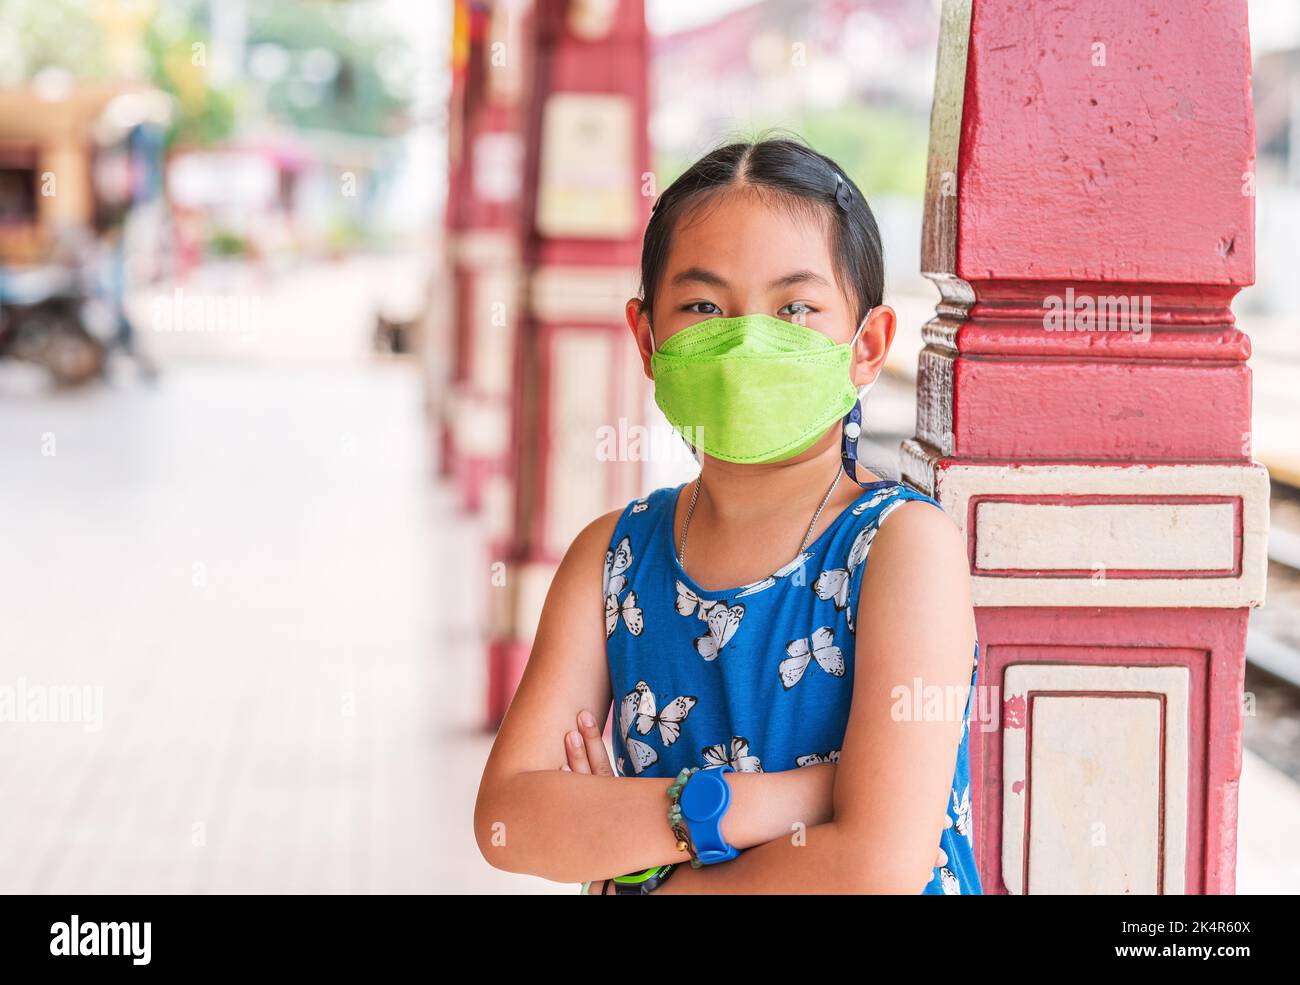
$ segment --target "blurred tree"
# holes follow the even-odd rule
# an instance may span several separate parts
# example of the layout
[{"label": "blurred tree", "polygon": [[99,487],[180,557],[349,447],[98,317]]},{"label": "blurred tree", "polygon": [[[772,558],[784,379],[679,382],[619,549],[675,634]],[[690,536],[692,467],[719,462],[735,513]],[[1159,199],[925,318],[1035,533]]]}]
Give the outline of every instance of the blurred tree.
[{"label": "blurred tree", "polygon": [[[754,139],[761,135],[798,137],[815,149],[837,161],[867,196],[892,194],[919,199],[923,197],[927,161],[928,131],[906,113],[861,102],[849,102],[837,107],[808,113],[796,119],[765,119],[751,129],[738,128],[719,135],[718,142]],[[661,187],[666,187],[695,160],[674,156],[658,160],[656,171],[664,177]]]},{"label": "blurred tree", "polygon": [[86,5],[75,0],[0,0],[0,85],[9,86],[20,85],[45,69],[63,69],[79,78],[105,78],[109,69],[103,38],[102,28],[87,10]]},{"label": "blurred tree", "polygon": [[296,126],[374,136],[388,135],[398,129],[407,104],[411,72],[409,48],[377,22],[369,5],[349,3],[281,3],[274,0],[249,0],[248,27],[249,73],[253,81],[263,83],[266,111]]},{"label": "blurred tree", "polygon": [[927,163],[928,129],[918,126],[914,118],[902,112],[852,101],[830,110],[807,115],[797,128],[812,147],[840,163],[866,195],[894,194],[923,199]]},{"label": "blurred tree", "polygon": [[205,146],[220,143],[232,133],[235,125],[236,98],[234,93],[210,84],[207,71],[208,55],[206,34],[198,21],[177,4],[168,16],[151,19],[142,39],[147,53],[152,81],[176,100],[176,110],[166,143]]},{"label": "blurred tree", "polygon": [[[44,69],[62,69],[75,79],[102,79],[127,76],[145,77],[175,98],[178,110],[167,143],[215,144],[232,135],[238,109],[240,121],[253,120],[262,112],[293,126],[380,137],[395,132],[402,123],[414,72],[409,47],[377,18],[368,4],[344,2],[281,3],[274,0],[246,0],[245,64],[236,65],[228,86],[215,85],[212,76],[211,26],[214,0],[148,0],[125,11],[114,6],[114,0],[0,0],[0,84],[20,85]],[[125,33],[128,46],[144,50],[138,69],[125,73],[109,54],[118,49]]]}]

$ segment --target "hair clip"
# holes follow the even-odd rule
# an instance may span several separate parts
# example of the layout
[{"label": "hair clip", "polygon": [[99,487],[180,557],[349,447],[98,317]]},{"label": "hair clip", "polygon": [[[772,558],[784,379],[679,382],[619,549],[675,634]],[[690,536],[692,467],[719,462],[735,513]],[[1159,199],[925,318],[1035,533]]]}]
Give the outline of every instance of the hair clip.
[{"label": "hair clip", "polygon": [[838,205],[847,212],[850,207],[852,199],[851,192],[848,185],[840,174],[836,172],[837,185],[834,193]]}]

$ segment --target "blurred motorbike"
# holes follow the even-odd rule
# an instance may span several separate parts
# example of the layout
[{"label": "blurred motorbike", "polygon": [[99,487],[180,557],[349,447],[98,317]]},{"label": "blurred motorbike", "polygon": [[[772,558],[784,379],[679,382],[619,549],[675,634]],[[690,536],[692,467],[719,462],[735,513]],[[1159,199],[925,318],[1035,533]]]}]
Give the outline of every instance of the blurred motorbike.
[{"label": "blurred motorbike", "polygon": [[75,267],[45,265],[23,268],[0,268],[0,357],[20,360],[41,366],[49,372],[57,386],[70,386],[83,383],[103,375],[107,346],[92,330],[93,306],[84,289],[81,276]]}]

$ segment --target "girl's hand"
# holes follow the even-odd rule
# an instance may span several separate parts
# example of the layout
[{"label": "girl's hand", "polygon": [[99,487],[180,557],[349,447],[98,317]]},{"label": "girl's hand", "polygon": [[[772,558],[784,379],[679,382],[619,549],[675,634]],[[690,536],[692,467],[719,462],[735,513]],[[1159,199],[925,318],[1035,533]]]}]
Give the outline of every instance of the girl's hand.
[{"label": "girl's hand", "polygon": [[[614,775],[602,734],[596,726],[593,717],[584,709],[577,717],[578,730],[566,732],[563,739],[567,762],[560,768],[564,771],[595,775]],[[586,895],[600,895],[605,879],[596,879],[591,881],[585,892]]]},{"label": "girl's hand", "polygon": [[614,772],[601,731],[595,723],[594,718],[588,711],[584,710],[577,715],[577,730],[566,732],[563,738],[567,763],[561,767],[562,770],[585,774],[614,776]]}]

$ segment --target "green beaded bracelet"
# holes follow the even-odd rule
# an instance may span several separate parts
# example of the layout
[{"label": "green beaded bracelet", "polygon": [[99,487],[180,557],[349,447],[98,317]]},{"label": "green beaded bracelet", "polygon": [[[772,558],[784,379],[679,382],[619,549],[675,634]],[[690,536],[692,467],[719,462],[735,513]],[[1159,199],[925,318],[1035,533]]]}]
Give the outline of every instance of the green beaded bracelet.
[{"label": "green beaded bracelet", "polygon": [[692,774],[702,767],[684,767],[668,789],[670,805],[667,812],[669,824],[677,841],[677,850],[689,852],[691,867],[698,869],[704,865],[699,860],[690,837],[689,830],[683,820],[680,805],[680,797],[682,790]]}]

